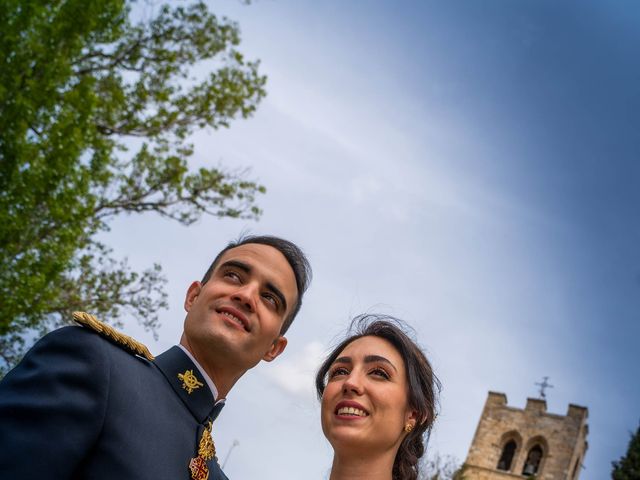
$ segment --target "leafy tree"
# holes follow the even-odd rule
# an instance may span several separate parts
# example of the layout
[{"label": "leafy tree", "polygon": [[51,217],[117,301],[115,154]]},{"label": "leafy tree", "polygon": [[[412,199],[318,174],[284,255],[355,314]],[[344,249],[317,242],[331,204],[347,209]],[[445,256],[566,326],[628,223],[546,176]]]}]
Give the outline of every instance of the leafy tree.
[{"label": "leafy tree", "polygon": [[621,457],[619,461],[612,462],[613,469],[612,472],[612,480],[636,480],[640,478],[640,425],[634,434],[632,434],[627,451],[625,456]]},{"label": "leafy tree", "polygon": [[155,333],[158,323],[157,310],[166,306],[165,282],[158,264],[143,272],[132,271],[124,260],[113,260],[110,248],[96,240],[99,233],[109,230],[109,220],[118,214],[152,212],[189,226],[204,214],[220,217],[257,218],[261,213],[254,200],[265,188],[246,178],[246,173],[216,168],[189,169],[188,161],[194,150],[188,139],[196,129],[228,127],[232,119],[250,117],[263,97],[266,78],[259,73],[257,61],[246,61],[237,48],[240,42],[238,25],[225,18],[218,18],[201,2],[160,6],[154,14],[149,5],[134,5],[128,0],[3,0],[0,4],[0,260],[0,372],[18,360],[34,337],[64,323],[74,309],[86,309],[118,325],[126,312]]}]

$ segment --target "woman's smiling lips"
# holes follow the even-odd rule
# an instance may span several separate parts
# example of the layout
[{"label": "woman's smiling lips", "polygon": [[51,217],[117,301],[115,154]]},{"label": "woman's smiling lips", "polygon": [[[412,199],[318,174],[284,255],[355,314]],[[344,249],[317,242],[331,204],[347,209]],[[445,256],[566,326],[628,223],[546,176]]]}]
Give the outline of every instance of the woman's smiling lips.
[{"label": "woman's smiling lips", "polygon": [[236,325],[248,332],[250,332],[249,322],[245,315],[236,309],[232,307],[225,306],[218,309],[217,312],[224,316]]},{"label": "woman's smiling lips", "polygon": [[369,413],[363,406],[356,402],[352,401],[342,401],[337,404],[333,414],[341,418],[354,419],[361,418],[369,416]]}]

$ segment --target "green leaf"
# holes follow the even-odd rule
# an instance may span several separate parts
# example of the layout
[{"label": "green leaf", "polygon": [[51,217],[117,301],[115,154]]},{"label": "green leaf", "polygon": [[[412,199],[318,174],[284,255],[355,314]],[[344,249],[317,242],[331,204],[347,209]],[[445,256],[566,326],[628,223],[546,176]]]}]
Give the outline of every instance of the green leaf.
[{"label": "green leaf", "polygon": [[[261,213],[255,198],[267,190],[247,176],[248,171],[230,171],[221,166],[192,170],[188,164],[195,149],[187,141],[197,129],[228,127],[234,119],[250,117],[264,97],[266,78],[258,72],[258,62],[249,62],[236,50],[240,42],[238,24],[212,14],[203,2],[163,5],[155,17],[141,22],[132,21],[131,2],[123,0],[74,0],[56,1],[6,0],[0,3],[0,241],[0,260],[4,268],[0,274],[0,370],[14,364],[35,335],[67,322],[73,309],[85,309],[114,324],[131,315],[153,332],[157,329],[157,310],[167,305],[159,265],[142,272],[131,271],[126,262],[113,259],[111,249],[96,242],[96,235],[109,229],[109,222],[115,215],[149,212],[189,225],[204,216],[258,219]],[[207,74],[196,80],[195,67],[208,69]]]}]

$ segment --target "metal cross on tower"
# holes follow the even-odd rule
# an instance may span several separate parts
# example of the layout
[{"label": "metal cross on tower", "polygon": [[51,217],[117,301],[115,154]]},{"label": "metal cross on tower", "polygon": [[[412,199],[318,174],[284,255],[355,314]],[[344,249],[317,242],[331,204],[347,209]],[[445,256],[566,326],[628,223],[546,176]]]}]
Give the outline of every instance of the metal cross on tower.
[{"label": "metal cross on tower", "polygon": [[554,386],[548,383],[548,376],[544,376],[542,382],[537,382],[534,384],[540,387],[539,391],[540,395],[540,398],[545,399],[546,399],[546,395],[545,390],[548,388],[553,388]]}]

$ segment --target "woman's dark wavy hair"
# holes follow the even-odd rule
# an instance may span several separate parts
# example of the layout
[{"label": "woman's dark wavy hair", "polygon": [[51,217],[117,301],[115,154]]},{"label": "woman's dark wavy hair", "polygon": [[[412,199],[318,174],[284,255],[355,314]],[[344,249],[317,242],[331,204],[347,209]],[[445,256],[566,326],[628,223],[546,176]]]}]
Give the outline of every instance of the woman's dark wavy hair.
[{"label": "woman's dark wavy hair", "polygon": [[368,336],[378,337],[386,340],[394,346],[404,360],[408,386],[408,403],[410,408],[418,412],[418,419],[414,428],[403,440],[396,455],[393,467],[392,480],[417,480],[419,470],[419,460],[425,452],[425,440],[428,440],[436,414],[437,399],[441,385],[424,353],[407,332],[413,332],[403,321],[390,316],[375,314],[364,314],[354,318],[348,330],[348,335],[330,354],[318,370],[315,381],[318,398],[321,399],[327,382],[327,374],[332,364],[344,349],[355,340]]}]

